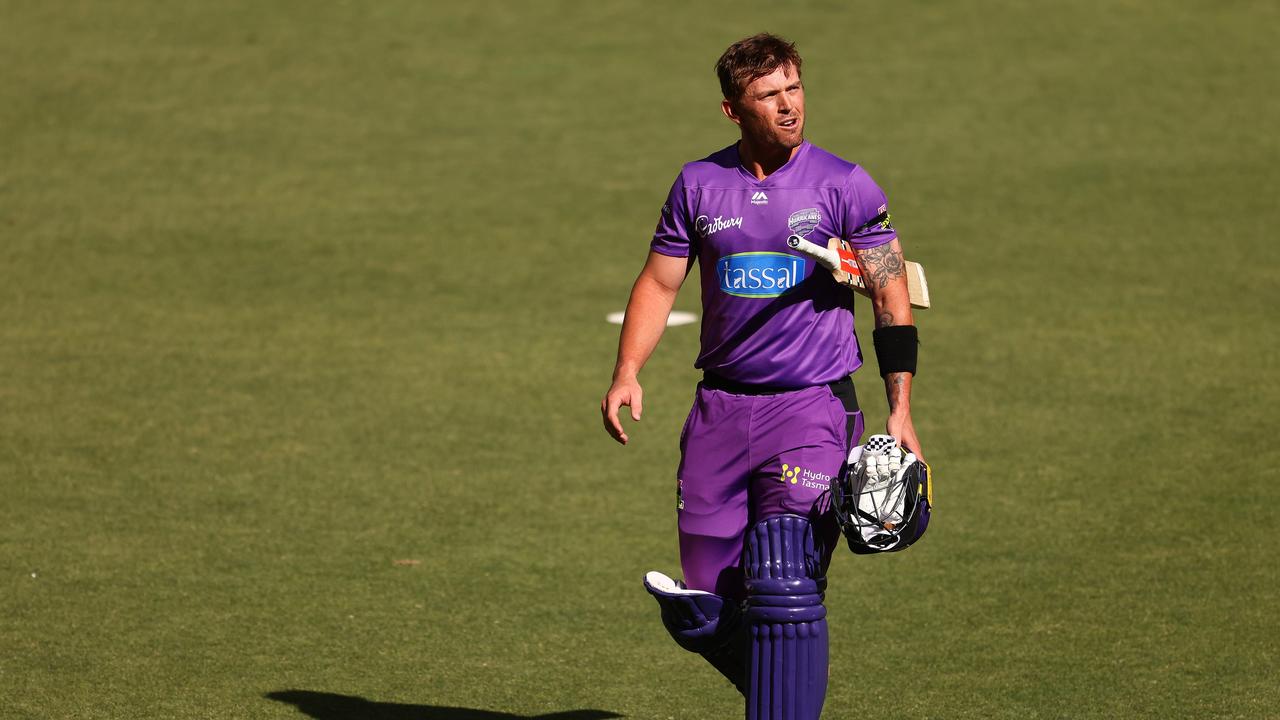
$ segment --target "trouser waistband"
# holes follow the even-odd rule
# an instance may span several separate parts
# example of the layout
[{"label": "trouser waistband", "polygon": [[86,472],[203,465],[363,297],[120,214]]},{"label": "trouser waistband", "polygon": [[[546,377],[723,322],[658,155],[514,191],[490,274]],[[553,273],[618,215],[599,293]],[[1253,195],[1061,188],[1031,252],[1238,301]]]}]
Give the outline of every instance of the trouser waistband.
[{"label": "trouser waistband", "polygon": [[[802,390],[813,386],[787,387],[761,384],[743,383],[729,379],[709,371],[704,371],[702,386],[710,389],[744,395],[771,395]],[[837,397],[845,397],[852,393],[853,380],[847,376],[826,384]]]}]

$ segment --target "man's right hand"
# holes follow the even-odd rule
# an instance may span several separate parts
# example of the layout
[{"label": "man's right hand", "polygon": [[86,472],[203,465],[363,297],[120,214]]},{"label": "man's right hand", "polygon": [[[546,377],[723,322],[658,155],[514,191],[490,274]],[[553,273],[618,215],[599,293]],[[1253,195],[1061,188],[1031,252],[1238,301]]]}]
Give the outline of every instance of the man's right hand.
[{"label": "man's right hand", "polygon": [[633,286],[619,339],[618,360],[614,367],[612,385],[602,401],[601,410],[605,429],[618,442],[625,445],[629,441],[617,415],[621,406],[630,406],[633,421],[640,421],[642,409],[642,390],[636,377],[659,341],[679,289],[692,262],[692,258],[672,257],[651,250],[645,265]]},{"label": "man's right hand", "polygon": [[606,431],[617,441],[624,445],[628,443],[628,437],[623,429],[618,415],[621,407],[626,406],[630,407],[630,413],[633,421],[640,421],[642,410],[642,388],[634,376],[616,378],[602,401],[601,410]]}]

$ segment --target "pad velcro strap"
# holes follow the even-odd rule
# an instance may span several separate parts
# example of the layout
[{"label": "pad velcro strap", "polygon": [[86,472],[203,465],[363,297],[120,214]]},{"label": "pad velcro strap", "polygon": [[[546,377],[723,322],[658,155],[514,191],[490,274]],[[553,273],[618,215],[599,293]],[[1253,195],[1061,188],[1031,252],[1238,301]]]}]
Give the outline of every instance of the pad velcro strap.
[{"label": "pad velcro strap", "polygon": [[917,327],[913,325],[898,325],[878,328],[873,331],[873,343],[882,377],[894,373],[907,372],[914,375],[917,369],[918,339]]}]

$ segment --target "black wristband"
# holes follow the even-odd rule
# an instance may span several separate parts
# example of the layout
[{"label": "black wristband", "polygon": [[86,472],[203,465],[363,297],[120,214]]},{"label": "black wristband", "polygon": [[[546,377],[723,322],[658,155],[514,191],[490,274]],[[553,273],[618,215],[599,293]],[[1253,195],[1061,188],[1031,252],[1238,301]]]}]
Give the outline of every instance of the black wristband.
[{"label": "black wristband", "polygon": [[873,341],[881,376],[902,372],[916,373],[917,365],[918,333],[915,325],[900,325],[878,328],[873,331]]}]

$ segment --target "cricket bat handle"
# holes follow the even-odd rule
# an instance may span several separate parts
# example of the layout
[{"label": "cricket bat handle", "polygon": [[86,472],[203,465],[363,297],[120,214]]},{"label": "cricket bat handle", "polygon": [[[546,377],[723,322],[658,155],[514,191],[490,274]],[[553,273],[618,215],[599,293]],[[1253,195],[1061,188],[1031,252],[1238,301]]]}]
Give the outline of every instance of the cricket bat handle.
[{"label": "cricket bat handle", "polygon": [[[787,238],[788,246],[804,255],[813,258],[815,262],[831,272],[838,282],[850,286],[855,292],[870,297],[852,252],[848,250],[837,250],[836,247],[848,248],[845,244],[834,238],[830,241],[832,246],[826,248],[811,242],[800,236],[793,234]],[[926,309],[932,306],[928,286],[923,267],[914,262],[904,261],[904,270],[908,284],[909,300],[913,308]]]},{"label": "cricket bat handle", "polygon": [[792,234],[787,239],[788,246],[813,259],[820,265],[829,271],[834,272],[840,271],[840,261],[839,254],[835,251],[818,245],[798,235]]}]

